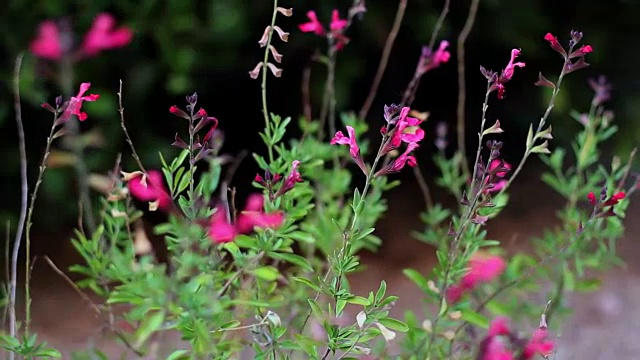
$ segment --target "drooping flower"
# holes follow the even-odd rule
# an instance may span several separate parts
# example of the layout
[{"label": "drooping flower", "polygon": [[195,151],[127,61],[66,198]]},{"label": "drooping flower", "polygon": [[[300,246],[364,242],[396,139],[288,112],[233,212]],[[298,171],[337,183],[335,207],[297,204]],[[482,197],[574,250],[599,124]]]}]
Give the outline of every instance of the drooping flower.
[{"label": "drooping flower", "polygon": [[62,56],[63,52],[61,43],[59,30],[55,22],[49,20],[45,20],[38,26],[38,33],[35,39],[31,43],[29,47],[31,52],[38,57],[50,60],[59,60]]},{"label": "drooping flower", "polygon": [[506,265],[504,261],[500,256],[487,254],[483,254],[475,253],[470,259],[468,265],[469,269],[465,275],[462,278],[459,283],[453,285],[447,289],[446,295],[447,301],[454,303],[459,301],[464,294],[481,284],[489,282],[500,276],[505,269]]},{"label": "drooping flower", "polygon": [[[172,206],[172,199],[164,183],[162,173],[157,170],[149,170],[146,175],[138,175],[129,180],[127,184],[128,189],[132,196],[139,200],[154,203],[157,208],[166,211]],[[149,208],[154,208],[151,204]]]},{"label": "drooping flower", "polygon": [[133,33],[132,30],[126,27],[121,27],[115,28],[115,20],[112,15],[105,13],[100,13],[95,18],[91,27],[85,36],[82,44],[81,51],[88,56],[94,56],[102,51],[126,46],[130,43],[133,37]]},{"label": "drooping flower", "polygon": [[409,154],[419,147],[418,143],[413,142],[408,144],[406,149],[404,153],[403,153],[395,159],[388,165],[374,174],[374,177],[382,176],[401,171],[406,165],[413,167],[417,166],[417,161],[415,156]]},{"label": "drooping flower", "polygon": [[487,192],[493,193],[501,191],[505,187],[508,182],[507,180],[503,179],[511,169],[511,164],[499,159],[495,159],[490,162],[488,172],[490,175],[485,179],[486,183],[492,179],[499,178],[500,180],[494,182],[491,188],[487,189]]},{"label": "drooping flower", "polygon": [[340,131],[337,132],[330,142],[333,145],[338,144],[345,145],[349,145],[350,150],[350,154],[356,163],[365,174],[367,173],[367,170],[360,153],[360,149],[356,139],[355,132],[354,128],[350,126],[346,126],[347,130],[348,136],[346,136]]},{"label": "drooping flower", "polygon": [[87,114],[81,110],[83,102],[86,101],[93,102],[100,98],[98,94],[83,95],[90,89],[91,83],[81,83],[78,94],[70,99],[65,110],[58,120],[58,125],[68,120],[72,115],[76,115],[81,122],[87,119]]},{"label": "drooping flower", "polygon": [[618,192],[613,195],[612,195],[610,199],[606,200],[603,204],[603,206],[613,206],[617,204],[618,204],[618,202],[624,199],[626,195],[625,192]]}]

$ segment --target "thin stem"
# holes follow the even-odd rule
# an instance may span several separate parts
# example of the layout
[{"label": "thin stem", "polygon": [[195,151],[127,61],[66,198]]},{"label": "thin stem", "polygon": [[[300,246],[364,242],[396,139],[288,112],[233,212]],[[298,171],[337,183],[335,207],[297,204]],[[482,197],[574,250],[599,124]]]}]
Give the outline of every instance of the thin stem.
[{"label": "thin stem", "polygon": [[[265,51],[263,59],[262,75],[261,88],[262,108],[265,124],[265,135],[269,138],[271,138],[271,128],[267,104],[267,83],[268,67],[267,67],[269,56],[269,50],[271,45],[275,23],[277,15],[278,0],[274,0],[273,7],[272,17],[268,34],[267,42],[265,47]],[[270,163],[274,162],[273,150],[271,144],[267,144],[267,147]]]},{"label": "thin stem", "polygon": [[398,7],[393,25],[387,37],[377,71],[368,95],[359,113],[359,119],[365,119],[373,103],[386,68],[396,38],[400,29],[404,16],[408,0],[399,0]]},{"label": "thin stem", "polygon": [[193,200],[195,196],[194,191],[195,164],[194,155],[195,151],[194,146],[195,128],[194,121],[194,112],[195,106],[191,106],[189,121],[189,172],[190,176],[189,183],[189,197]]},{"label": "thin stem", "polygon": [[[556,85],[555,86],[545,112],[541,118],[535,133],[534,134],[534,138],[526,149],[522,159],[521,160],[516,169],[512,174],[505,185],[501,190],[498,195],[504,193],[509,187],[522,170],[525,163],[531,153],[531,151],[535,145],[536,136],[542,131],[551,112],[555,106],[556,99],[561,87],[562,82],[567,73],[566,70],[571,61],[567,56],[564,63]],[[569,52],[569,54],[572,50],[572,47]]]},{"label": "thin stem", "polygon": [[[478,134],[478,146],[475,159],[473,166],[473,175],[471,179],[471,184],[470,188],[472,192],[475,187],[478,165],[480,159],[482,147],[483,134],[486,121],[486,112],[488,108],[488,103],[490,94],[491,82],[488,82],[484,101],[482,107],[482,117],[480,130]],[[463,164],[463,168],[467,169],[466,168],[466,160]]]},{"label": "thin stem", "polygon": [[458,83],[457,118],[457,134],[458,150],[462,157],[462,170],[467,178],[469,173],[466,155],[465,142],[465,113],[466,91],[466,82],[465,51],[465,43],[474,25],[480,0],[472,0],[467,18],[463,28],[459,35],[457,45],[457,61]]},{"label": "thin stem", "polygon": [[332,119],[332,114],[335,110],[335,65],[337,52],[333,43],[333,39],[329,36],[328,43],[327,65],[327,77],[323,97],[323,101],[319,120],[320,122],[318,137],[321,141],[324,137],[324,129],[327,122],[327,117],[329,117],[330,134],[335,133],[335,114]]},{"label": "thin stem", "polygon": [[432,49],[434,48],[437,37],[441,29],[448,14],[450,7],[450,0],[445,0],[445,3],[437,21],[432,32],[431,37],[429,43],[429,48]]},{"label": "thin stem", "polygon": [[[79,120],[73,117],[65,123],[68,133],[67,141],[73,152],[75,157],[75,166],[76,178],[79,190],[79,199],[81,206],[81,212],[79,215],[82,219],[81,224],[86,225],[89,234],[94,234],[96,227],[90,195],[90,191],[88,181],[88,170],[85,163],[84,156],[84,146],[80,138],[80,129]],[[65,96],[72,96],[74,76],[72,64],[72,59],[66,57],[61,63],[61,72],[60,77],[61,87]]]},{"label": "thin stem", "polygon": [[[20,72],[24,53],[20,53],[16,58],[14,69],[13,85],[14,89],[14,97],[15,119],[17,124],[17,128],[19,141],[20,163],[21,189],[21,207],[19,220],[14,241],[11,262],[10,301],[10,336],[15,338],[17,329],[16,308],[17,276],[17,266],[19,254],[26,217],[28,196],[27,161],[24,128],[22,119],[20,89]],[[10,359],[14,360],[15,354],[10,351]],[[29,308],[28,302],[25,308]]]},{"label": "thin stem", "polygon": [[146,170],[143,165],[141,160],[136,151],[136,150],[125,125],[124,112],[122,97],[123,97],[123,82],[121,79],[119,82],[118,100],[119,106],[118,111],[120,115],[120,119],[121,127],[124,133],[126,140],[130,147],[132,152],[132,155],[136,162],[140,170],[146,173]]}]

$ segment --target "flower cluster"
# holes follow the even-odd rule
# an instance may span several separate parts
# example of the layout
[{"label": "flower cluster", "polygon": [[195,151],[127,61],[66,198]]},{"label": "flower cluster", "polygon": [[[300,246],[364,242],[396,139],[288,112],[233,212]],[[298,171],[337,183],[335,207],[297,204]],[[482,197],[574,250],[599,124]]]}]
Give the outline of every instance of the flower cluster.
[{"label": "flower cluster", "polygon": [[[209,116],[207,112],[201,107],[196,113],[195,109],[198,97],[196,92],[192,95],[188,95],[186,98],[188,104],[186,107],[186,112],[174,105],[170,107],[169,111],[174,115],[189,121],[189,127],[190,143],[184,142],[176,132],[173,146],[193,152],[197,150],[198,152],[193,159],[194,163],[202,159],[215,152],[216,147],[214,142],[218,124],[218,120],[214,117]],[[204,127],[209,127],[209,129],[201,140],[198,134]]]},{"label": "flower cluster", "polygon": [[608,197],[607,192],[607,188],[606,186],[602,188],[599,198],[593,192],[589,192],[587,197],[590,205],[593,207],[593,211],[594,217],[600,217],[615,216],[614,208],[621,200],[625,199],[626,195],[625,191],[619,191]]},{"label": "flower cluster", "polygon": [[448,302],[455,303],[459,301],[464,294],[471,291],[481,284],[489,282],[501,275],[506,266],[505,262],[500,256],[481,253],[475,253],[470,259],[468,264],[469,270],[462,278],[459,283],[453,285],[448,288],[445,295]]},{"label": "flower cluster", "polygon": [[[281,64],[283,55],[279,53],[271,43],[272,34],[275,31],[283,42],[288,42],[289,33],[284,31],[278,25],[268,25],[265,29],[261,38],[258,42],[261,48],[267,46],[267,48],[276,62]],[[252,79],[257,79],[261,71],[266,71],[267,66],[274,76],[281,77],[283,70],[267,60],[265,65],[265,63],[261,61],[248,73]],[[281,14],[287,17],[290,17],[294,14],[291,8],[276,7],[276,11]],[[267,55],[265,54],[265,60]]]},{"label": "flower cluster", "polygon": [[[539,328],[535,330],[531,338],[527,341],[522,341],[510,330],[507,318],[500,317],[493,320],[490,325],[487,335],[481,342],[478,359],[483,360],[511,360],[518,359],[527,360],[532,359],[537,355],[547,356],[551,354],[555,346],[553,342],[548,339],[548,331],[544,321]],[[514,356],[514,352],[519,353],[519,357]]]},{"label": "flower cluster", "polygon": [[511,53],[511,57],[509,62],[499,75],[495,72],[488,70],[481,66],[480,70],[483,75],[490,83],[490,87],[489,91],[492,92],[497,90],[497,95],[498,99],[504,99],[505,89],[504,84],[512,79],[516,66],[521,68],[525,66],[525,62],[515,62],[515,59],[520,55],[521,51],[520,49],[512,49]]},{"label": "flower cluster", "polygon": [[[559,53],[565,61],[565,67],[562,72],[569,73],[586,67],[589,65],[585,60],[585,56],[593,51],[592,45],[584,45],[577,49],[574,49],[581,40],[583,36],[583,32],[572,30],[570,33],[569,49],[567,50],[561,45],[556,36],[551,33],[547,33],[543,38],[548,41],[552,49]],[[575,58],[578,60],[573,61]]]},{"label": "flower cluster", "polygon": [[419,127],[423,120],[409,116],[410,108],[405,106],[400,109],[397,118],[395,115],[400,107],[394,104],[390,106],[385,106],[385,119],[387,123],[386,127],[381,128],[381,132],[386,140],[382,147],[382,155],[385,155],[392,151],[400,147],[403,142],[407,144],[405,151],[391,162],[384,168],[378,171],[375,176],[387,175],[388,174],[398,172],[406,165],[414,167],[418,164],[414,156],[410,154],[419,147],[419,143],[425,136],[424,130]]},{"label": "flower cluster", "polygon": [[208,232],[211,239],[217,244],[231,242],[240,234],[250,233],[255,227],[275,229],[281,226],[284,221],[284,213],[279,211],[270,213],[263,212],[264,200],[264,196],[260,194],[253,194],[249,196],[245,209],[240,214],[234,224],[230,219],[230,214],[228,214],[224,206],[218,206],[215,212],[211,218]]},{"label": "flower cluster", "polygon": [[[90,29],[86,34],[78,52],[77,57],[90,57],[98,55],[101,51],[123,47],[129,44],[133,38],[133,33],[131,29],[123,26],[116,28],[113,16],[107,13],[101,13],[96,16]],[[35,55],[41,58],[51,60],[59,60],[70,53],[72,49],[72,44],[71,40],[73,37],[65,28],[60,26],[51,20],[45,20],[39,26],[37,36],[30,44],[30,51]]]},{"label": "flower cluster", "polygon": [[311,32],[319,36],[328,36],[337,50],[341,50],[349,42],[349,38],[342,34],[348,25],[348,21],[345,19],[341,19],[338,10],[334,9],[332,12],[332,19],[329,25],[330,30],[327,34],[323,25],[319,20],[315,11],[308,11],[307,14],[309,21],[299,25],[299,29],[303,32]]},{"label": "flower cluster", "polygon": [[296,183],[303,182],[303,180],[298,170],[300,163],[297,159],[292,162],[291,170],[288,176],[284,180],[282,184],[276,192],[274,186],[278,184],[283,177],[279,174],[272,174],[269,170],[265,171],[264,177],[258,174],[256,174],[254,181],[267,191],[269,196],[269,199],[273,201],[276,198],[283,195],[293,189]]}]

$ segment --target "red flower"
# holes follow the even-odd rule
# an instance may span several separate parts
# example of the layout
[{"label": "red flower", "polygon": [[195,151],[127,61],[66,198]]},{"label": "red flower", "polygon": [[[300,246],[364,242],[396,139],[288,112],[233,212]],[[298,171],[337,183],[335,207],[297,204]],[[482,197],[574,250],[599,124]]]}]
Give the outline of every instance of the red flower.
[{"label": "red flower", "polygon": [[56,24],[50,20],[45,20],[39,25],[37,37],[30,43],[30,51],[35,55],[42,58],[50,60],[57,60],[61,58],[63,53],[60,38],[59,30]]},{"label": "red flower", "polygon": [[87,119],[87,114],[81,111],[83,101],[87,101],[91,102],[95,101],[99,99],[99,95],[95,94],[88,95],[86,96],[84,95],[88,90],[92,84],[87,82],[88,83],[81,83],[78,94],[70,99],[68,104],[65,110],[61,116],[58,120],[58,123],[62,123],[68,120],[72,115],[76,115],[81,122]]},{"label": "red flower", "polygon": [[126,27],[115,28],[115,21],[112,15],[105,13],[100,13],[95,18],[91,27],[85,36],[82,46],[82,52],[88,56],[96,56],[100,51],[123,47],[131,42],[133,35],[132,30]]},{"label": "red flower", "polygon": [[161,172],[157,170],[151,170],[147,172],[147,174],[134,177],[128,181],[127,186],[131,195],[141,201],[158,202],[158,208],[162,210],[168,210],[172,204],[172,200],[168,190],[164,185],[163,176]]},{"label": "red flower", "polygon": [[223,209],[218,207],[216,211],[212,216],[210,224],[208,233],[211,238],[214,242],[218,244],[225,243],[233,241],[238,234],[236,227],[228,221]]},{"label": "red flower", "polygon": [[619,201],[624,199],[626,195],[625,192],[619,192],[615,194],[609,199],[607,200],[603,203],[603,206],[613,206],[617,204],[618,204]]},{"label": "red flower", "polygon": [[[512,165],[500,159],[495,159],[491,161],[488,169],[489,173],[495,170],[498,166],[502,166],[507,171],[499,171],[495,173],[495,176],[499,178],[504,178],[507,174],[507,172],[511,170]],[[500,191],[505,187],[508,181],[503,179],[494,183],[492,188],[486,190],[488,191],[486,192],[493,193]],[[484,181],[489,181],[490,177],[486,177]]]},{"label": "red flower", "polygon": [[508,335],[510,332],[508,325],[508,319],[504,317],[498,317],[491,322],[488,332],[488,336],[491,337],[506,335]]},{"label": "red flower", "polygon": [[454,303],[460,300],[460,299],[464,293],[473,289],[482,283],[487,283],[498,277],[505,269],[506,265],[504,261],[501,257],[494,255],[485,255],[476,253],[471,258],[468,265],[469,269],[468,272],[464,275],[459,283],[452,286],[447,290],[446,297],[448,301]]},{"label": "red flower", "polygon": [[544,37],[545,40],[549,42],[552,49],[559,53],[564,57],[566,58],[567,54],[563,47],[562,46],[554,35],[550,33],[547,33]]},{"label": "red flower", "polygon": [[308,11],[307,16],[310,21],[299,25],[299,29],[303,32],[312,32],[320,36],[324,36],[325,32],[323,25],[319,21],[315,12],[316,11]]},{"label": "red flower", "polygon": [[588,196],[587,196],[589,203],[593,206],[595,206],[597,201],[594,192],[589,192]]},{"label": "red flower", "polygon": [[537,354],[544,356],[550,355],[554,348],[554,343],[547,339],[547,328],[538,328],[534,333],[530,340],[524,348],[522,355],[522,359],[531,359]]}]

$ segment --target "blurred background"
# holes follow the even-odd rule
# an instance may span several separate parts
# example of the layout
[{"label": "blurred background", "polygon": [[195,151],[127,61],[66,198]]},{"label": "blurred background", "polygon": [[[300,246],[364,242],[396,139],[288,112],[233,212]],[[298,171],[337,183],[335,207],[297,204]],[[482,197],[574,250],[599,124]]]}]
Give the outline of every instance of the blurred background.
[{"label": "blurred background", "polygon": [[[100,11],[113,14],[118,24],[133,29],[134,39],[128,46],[104,52],[76,63],[74,90],[82,82],[92,82],[90,93],[100,94],[100,100],[83,106],[90,119],[82,124],[83,133],[93,134],[86,161],[91,172],[104,173],[113,167],[117,154],[122,152],[124,169],[136,170],[120,128],[116,95],[120,78],[124,83],[124,103],[127,127],[147,169],[160,167],[158,152],[171,156],[175,151],[170,145],[176,132],[184,130],[185,123],[167,112],[171,105],[185,106],[185,95],[198,91],[200,105],[218,119],[226,137],[223,153],[237,154],[241,151],[259,152],[263,150],[258,133],[262,126],[259,82],[247,75],[264,54],[257,44],[271,16],[272,2],[265,0],[91,0],[6,0],[0,12],[0,150],[3,162],[0,168],[0,224],[16,224],[19,211],[19,159],[11,84],[15,55],[26,50],[22,71],[21,86],[30,180],[35,178],[52,117],[38,105],[63,94],[54,75],[55,63],[37,58],[27,51],[41,21],[49,19],[66,23],[72,28],[78,43]],[[534,86],[539,70],[554,81],[563,62],[542,37],[550,31],[566,44],[570,29],[584,31],[583,43],[595,48],[587,57],[590,67],[568,76],[551,119],[556,142],[566,144],[580,125],[568,116],[569,110],[587,111],[592,95],[587,80],[605,74],[613,85],[611,107],[622,130],[610,144],[609,152],[624,155],[640,140],[640,125],[636,115],[640,110],[639,28],[640,0],[535,0],[527,1],[481,0],[476,23],[467,42],[467,112],[468,146],[473,147],[486,82],[478,70],[480,65],[498,71],[506,66],[512,47],[523,50],[519,60],[527,63],[507,85],[507,98],[490,104],[490,118],[499,118],[506,133],[504,155],[510,163],[520,158],[528,124],[539,120],[550,92]],[[325,41],[316,36],[299,32],[297,25],[307,21],[305,13],[314,8],[323,24],[329,22],[332,8],[338,9],[344,18],[352,0],[284,1],[279,5],[294,8],[293,17],[279,17],[278,26],[291,33],[288,44],[275,40],[278,51],[284,55],[282,78],[268,78],[270,112],[298,119],[302,111],[301,81],[304,68],[311,64],[311,91],[314,115],[318,114],[325,73],[323,66],[311,63],[314,52],[324,51]],[[397,8],[397,0],[368,1],[366,14],[349,29],[350,42],[339,54],[337,64],[337,106],[339,111],[357,111],[365,100]],[[428,42],[444,1],[409,0],[406,16],[368,120],[372,129],[380,128],[383,105],[400,101],[407,82],[411,79],[422,47]],[[61,166],[48,169],[38,200],[34,222],[35,253],[62,256],[69,251],[68,235],[77,221],[77,191],[72,168]],[[457,88],[454,44],[467,16],[470,1],[454,1],[437,41],[450,40],[452,60],[424,77],[412,107],[432,114],[424,127],[432,142],[438,120],[454,125]],[[398,176],[410,184],[391,194],[391,209],[385,221],[413,215],[413,225],[419,226],[416,214],[421,204],[405,205],[415,188],[410,171]],[[258,168],[251,159],[244,161],[235,177],[236,186],[247,188]],[[418,158],[427,174],[433,167],[429,161],[436,147],[424,144]],[[528,190],[544,192],[533,170]],[[408,229],[406,234],[388,233],[392,240],[411,241]],[[522,216],[527,212],[516,205],[516,212]],[[525,197],[514,196],[516,204]]]}]

